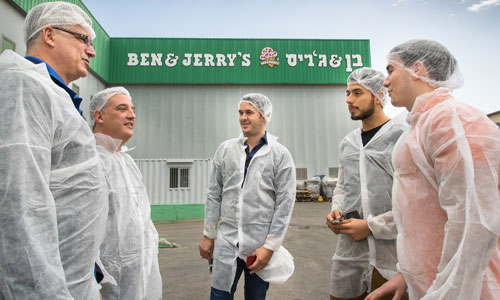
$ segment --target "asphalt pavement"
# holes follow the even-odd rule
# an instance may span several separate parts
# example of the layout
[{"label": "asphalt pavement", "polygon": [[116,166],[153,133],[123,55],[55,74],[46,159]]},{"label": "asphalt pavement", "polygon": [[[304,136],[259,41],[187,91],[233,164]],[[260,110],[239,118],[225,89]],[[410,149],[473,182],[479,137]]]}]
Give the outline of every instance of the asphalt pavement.
[{"label": "asphalt pavement", "polygon": [[[329,299],[329,287],[331,267],[331,258],[334,252],[336,243],[336,237],[326,226],[325,219],[330,209],[331,203],[325,202],[296,202],[290,225],[283,244],[294,257],[295,271],[291,278],[283,285],[271,284],[267,296],[267,300],[304,300]],[[210,289],[210,277],[207,260],[200,258],[198,245],[202,238],[203,220],[192,220],[190,221],[168,222],[160,222],[155,224],[160,236],[181,246],[177,248],[160,248],[159,255],[160,268],[163,280],[163,299],[174,300],[209,299]],[[235,300],[243,299],[244,273],[240,279],[236,294]]]}]

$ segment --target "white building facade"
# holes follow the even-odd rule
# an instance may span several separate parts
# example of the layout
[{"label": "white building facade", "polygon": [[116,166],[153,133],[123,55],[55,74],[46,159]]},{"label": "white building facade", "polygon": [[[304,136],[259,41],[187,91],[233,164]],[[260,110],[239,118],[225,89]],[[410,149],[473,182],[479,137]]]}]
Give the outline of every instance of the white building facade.
[{"label": "white building facade", "polygon": [[[90,97],[98,91],[111,86],[124,86],[129,90],[137,110],[136,128],[133,137],[127,144],[128,148],[136,147],[129,154],[136,160],[143,173],[152,205],[153,220],[172,220],[202,218],[210,160],[221,142],[239,135],[238,104],[242,94],[257,92],[267,95],[273,103],[273,117],[266,130],[279,137],[280,142],[290,150],[297,168],[298,179],[307,179],[317,175],[327,175],[338,166],[339,143],[347,133],[360,126],[359,122],[351,120],[345,101],[345,81],[353,69],[371,65],[369,40],[215,39],[126,38],[111,38],[92,16],[97,37],[95,41],[97,57],[92,60],[89,75],[70,84],[83,99],[81,107],[85,116],[89,116],[88,105]],[[26,50],[22,30],[25,14],[38,1],[0,0],[0,33],[2,50],[12,49],[23,56]],[[92,15],[80,1],[70,1],[75,3]]]}]

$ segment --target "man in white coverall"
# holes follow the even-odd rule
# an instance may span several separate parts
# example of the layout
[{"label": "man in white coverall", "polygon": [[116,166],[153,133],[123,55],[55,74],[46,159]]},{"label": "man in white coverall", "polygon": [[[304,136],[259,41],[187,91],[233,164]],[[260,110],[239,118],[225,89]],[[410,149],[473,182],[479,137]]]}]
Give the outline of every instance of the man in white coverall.
[{"label": "man in white coverall", "polygon": [[135,109],[128,91],[122,87],[112,87],[99,92],[92,97],[89,110],[91,115],[89,124],[93,130],[97,144],[97,149],[102,162],[108,188],[109,210],[106,227],[105,237],[100,249],[100,257],[105,270],[116,280],[117,285],[102,283],[102,299],[161,300],[162,296],[162,284],[158,262],[158,234],[150,218],[150,204],[145,186],[142,181],[141,173],[131,156],[126,153],[127,149],[125,143],[132,137],[136,119]]},{"label": "man in white coverall", "polygon": [[0,263],[0,299],[99,299],[99,289],[94,276],[94,265],[103,236],[107,211],[104,176],[100,165],[93,135],[79,112],[80,99],[67,85],[74,80],[87,75],[90,59],[96,55],[91,42],[95,36],[89,17],[77,6],[66,2],[47,2],[34,7],[25,18],[24,31],[27,48],[26,58],[7,50],[0,56]]},{"label": "man in white coverall", "polygon": [[[266,96],[255,93],[243,96],[239,105],[239,121],[243,133],[240,137],[225,141],[218,148],[214,157],[205,210],[204,236],[200,244],[200,255],[204,258],[213,260],[213,270],[211,284],[211,299],[232,299],[241,273],[245,271],[245,299],[265,299],[269,283],[284,283],[293,272],[293,259],[286,249],[281,245],[289,224],[295,199],[296,179],[294,162],[289,152],[284,146],[277,142],[278,138],[265,131],[266,126],[271,120],[272,104]],[[251,263],[251,255],[256,255],[255,261]],[[221,220],[217,233],[219,217]]]},{"label": "man in white coverall", "polygon": [[500,299],[500,197],[499,193],[500,155],[500,132],[497,126],[480,111],[468,105],[455,101],[451,91],[462,86],[463,80],[456,60],[446,48],[437,42],[428,40],[411,40],[393,48],[388,55],[387,75],[384,84],[388,89],[393,105],[406,108],[410,112],[407,118],[409,126],[396,145],[393,154],[394,176],[393,199],[393,215],[398,228],[397,244],[399,265],[402,272],[366,298],[373,300],[388,292],[400,295],[407,287],[411,299],[447,299],[451,300]]},{"label": "man in white coverall", "polygon": [[[347,81],[347,104],[353,120],[361,120],[362,127],[348,134],[340,143],[340,161],[339,176],[332,200],[332,210],[326,219],[327,226],[336,234],[340,234],[333,260],[330,293],[330,299],[363,299],[371,289],[379,287],[383,283],[397,274],[396,237],[397,233],[392,214],[392,201],[391,196],[393,172],[391,158],[394,145],[406,127],[402,122],[398,123],[388,117],[383,111],[383,107],[387,100],[387,89],[383,86],[384,74],[371,68],[361,68],[352,72]],[[346,213],[346,220],[341,218]]]}]

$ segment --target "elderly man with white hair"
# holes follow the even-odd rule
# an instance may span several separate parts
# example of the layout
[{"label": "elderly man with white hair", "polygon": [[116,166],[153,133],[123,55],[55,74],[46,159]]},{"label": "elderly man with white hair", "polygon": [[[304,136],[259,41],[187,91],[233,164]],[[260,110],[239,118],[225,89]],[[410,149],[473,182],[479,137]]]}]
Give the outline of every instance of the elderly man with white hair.
[{"label": "elderly man with white hair", "polygon": [[[211,299],[232,299],[241,273],[245,271],[245,299],[265,299],[269,283],[283,283],[293,272],[294,266],[292,257],[282,245],[290,219],[295,199],[295,167],[289,151],[277,141],[277,137],[266,132],[266,126],[271,120],[272,104],[266,96],[254,93],[243,96],[239,105],[239,121],[243,133],[240,137],[225,141],[218,148],[214,157],[205,209],[204,236],[200,244],[200,255],[204,258],[213,260]],[[221,221],[217,232],[219,217]]]},{"label": "elderly man with white hair", "polygon": [[109,203],[109,210],[104,241],[101,246],[100,257],[105,269],[116,281],[117,285],[106,282],[102,283],[102,291],[103,299],[158,300],[162,299],[162,284],[158,261],[158,234],[150,218],[150,204],[145,186],[142,181],[141,173],[131,156],[126,153],[127,149],[124,144],[132,137],[136,119],[134,106],[128,91],[122,87],[112,87],[99,92],[92,97],[90,104],[90,125],[95,135],[98,152],[102,161],[107,185],[109,190],[107,196]]},{"label": "elderly man with white hair", "polygon": [[79,110],[80,98],[67,86],[70,82],[87,75],[90,59],[96,55],[91,42],[95,36],[90,18],[76,5],[65,2],[48,2],[33,7],[26,16],[24,27],[25,40],[27,47],[26,58],[7,50],[0,56],[0,224],[0,299],[99,299],[99,288],[94,276],[94,265],[103,236],[107,209],[104,178],[93,136]]}]

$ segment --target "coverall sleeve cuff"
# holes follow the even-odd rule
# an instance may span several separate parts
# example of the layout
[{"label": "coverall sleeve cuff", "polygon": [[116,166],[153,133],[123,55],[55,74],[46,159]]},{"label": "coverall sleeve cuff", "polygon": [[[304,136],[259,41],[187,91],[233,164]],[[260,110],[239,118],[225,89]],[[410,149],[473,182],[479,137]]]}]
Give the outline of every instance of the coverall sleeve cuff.
[{"label": "coverall sleeve cuff", "polygon": [[277,251],[280,248],[281,244],[281,239],[275,239],[277,238],[270,239],[268,238],[263,246],[265,248],[273,251]]},{"label": "coverall sleeve cuff", "polygon": [[[372,233],[372,236],[375,230],[374,226],[373,222],[374,224],[374,219],[373,215],[369,214],[371,215],[368,215],[367,219],[365,220],[367,220],[367,224],[369,229]],[[376,238],[378,237],[373,236]]]},{"label": "coverall sleeve cuff", "polygon": [[369,228],[374,238],[379,239],[387,240],[391,240],[396,239],[397,235],[397,230],[393,220],[392,212],[387,212],[379,216],[368,215],[367,219],[368,228]]},{"label": "coverall sleeve cuff", "polygon": [[342,215],[343,212],[343,210],[342,208],[344,200],[344,196],[342,195],[334,195],[332,199],[332,203],[331,208],[332,211],[336,209],[340,211]]},{"label": "coverall sleeve cuff", "polygon": [[215,230],[214,229],[210,230],[211,229],[204,228],[203,233],[203,235],[211,239],[215,240],[217,235]]},{"label": "coverall sleeve cuff", "polygon": [[342,216],[343,212],[343,209],[341,207],[334,203],[333,204],[332,202],[331,211],[336,210],[338,210]]}]

